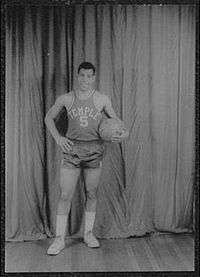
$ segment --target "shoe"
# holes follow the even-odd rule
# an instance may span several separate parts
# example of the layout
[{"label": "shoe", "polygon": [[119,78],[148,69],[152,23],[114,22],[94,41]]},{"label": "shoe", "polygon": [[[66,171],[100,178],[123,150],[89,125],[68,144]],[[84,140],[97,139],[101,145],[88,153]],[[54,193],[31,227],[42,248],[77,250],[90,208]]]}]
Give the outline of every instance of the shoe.
[{"label": "shoe", "polygon": [[64,239],[60,237],[56,237],[54,241],[50,246],[47,251],[47,254],[50,255],[56,255],[60,253],[65,247],[65,243]]},{"label": "shoe", "polygon": [[89,233],[88,231],[84,237],[84,241],[87,245],[88,247],[92,248],[96,248],[100,247],[99,241],[96,239],[92,232],[93,231],[89,231]]}]

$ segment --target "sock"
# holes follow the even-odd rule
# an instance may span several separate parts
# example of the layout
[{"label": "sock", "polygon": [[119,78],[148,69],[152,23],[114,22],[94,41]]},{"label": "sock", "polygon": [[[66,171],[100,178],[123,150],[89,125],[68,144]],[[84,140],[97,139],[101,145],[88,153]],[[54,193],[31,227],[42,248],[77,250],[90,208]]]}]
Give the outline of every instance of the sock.
[{"label": "sock", "polygon": [[56,236],[61,236],[64,240],[65,235],[67,220],[68,216],[67,218],[67,215],[57,215],[56,218]]},{"label": "sock", "polygon": [[85,223],[84,236],[85,236],[87,232],[92,231],[95,219],[96,212],[85,212]]}]

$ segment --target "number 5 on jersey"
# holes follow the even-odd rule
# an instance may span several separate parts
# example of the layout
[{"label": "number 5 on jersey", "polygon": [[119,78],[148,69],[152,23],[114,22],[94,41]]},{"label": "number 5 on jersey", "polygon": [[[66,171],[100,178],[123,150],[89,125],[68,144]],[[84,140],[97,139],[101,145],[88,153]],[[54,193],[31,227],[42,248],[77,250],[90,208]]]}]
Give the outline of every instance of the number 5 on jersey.
[{"label": "number 5 on jersey", "polygon": [[88,116],[80,116],[80,126],[85,127],[89,126],[88,125]]}]

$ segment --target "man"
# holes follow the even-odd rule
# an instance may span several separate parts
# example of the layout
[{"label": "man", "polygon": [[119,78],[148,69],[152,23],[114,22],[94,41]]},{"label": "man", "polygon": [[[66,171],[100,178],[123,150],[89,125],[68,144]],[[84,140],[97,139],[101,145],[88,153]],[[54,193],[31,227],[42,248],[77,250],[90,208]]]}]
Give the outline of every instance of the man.
[{"label": "man", "polygon": [[[56,102],[48,112],[45,118],[46,125],[57,143],[61,148],[63,152],[63,157],[60,172],[60,183],[61,193],[58,205],[56,220],[56,237],[46,254],[53,255],[58,254],[65,246],[65,231],[73,195],[78,178],[82,168],[86,186],[86,205],[85,218],[84,241],[88,247],[99,247],[99,242],[95,237],[92,232],[95,219],[96,207],[96,192],[101,172],[101,164],[104,148],[103,143],[98,134],[98,127],[102,117],[102,112],[105,111],[108,117],[118,119],[112,107],[111,102],[107,96],[102,94],[94,89],[95,75],[95,68],[91,63],[83,62],[78,69],[78,88],[57,98]],[[55,118],[64,106],[68,114],[68,126],[67,137],[61,136],[56,128],[54,121]],[[125,133],[120,136],[116,136],[112,138],[112,142],[119,142]]]}]

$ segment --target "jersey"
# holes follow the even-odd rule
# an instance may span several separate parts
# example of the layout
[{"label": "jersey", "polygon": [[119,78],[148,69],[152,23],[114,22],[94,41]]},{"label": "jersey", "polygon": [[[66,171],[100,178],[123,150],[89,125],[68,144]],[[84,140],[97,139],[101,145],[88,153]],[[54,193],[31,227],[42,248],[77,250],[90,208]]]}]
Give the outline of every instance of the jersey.
[{"label": "jersey", "polygon": [[67,137],[72,140],[91,141],[100,139],[98,132],[98,130],[99,124],[102,118],[102,113],[96,107],[94,103],[94,98],[95,90],[91,92],[91,94],[85,99],[81,99],[77,96],[75,92],[71,92],[73,93],[73,98],[71,106],[68,110],[68,126]]}]

